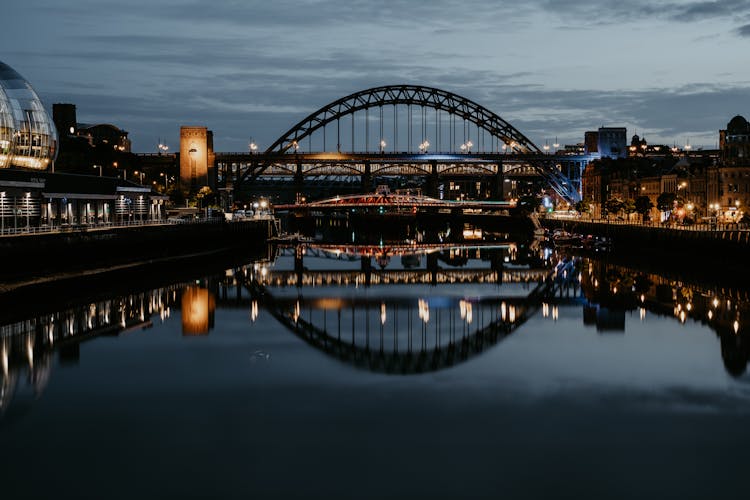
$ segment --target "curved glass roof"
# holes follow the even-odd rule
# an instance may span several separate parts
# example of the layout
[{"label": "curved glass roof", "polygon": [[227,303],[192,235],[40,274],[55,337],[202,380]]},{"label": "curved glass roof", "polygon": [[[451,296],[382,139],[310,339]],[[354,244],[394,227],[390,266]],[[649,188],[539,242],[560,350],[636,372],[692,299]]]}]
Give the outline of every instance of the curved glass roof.
[{"label": "curved glass roof", "polygon": [[12,68],[0,61],[0,168],[17,167],[46,170],[55,158],[57,151],[57,133],[54,124],[36,93],[28,82]]}]

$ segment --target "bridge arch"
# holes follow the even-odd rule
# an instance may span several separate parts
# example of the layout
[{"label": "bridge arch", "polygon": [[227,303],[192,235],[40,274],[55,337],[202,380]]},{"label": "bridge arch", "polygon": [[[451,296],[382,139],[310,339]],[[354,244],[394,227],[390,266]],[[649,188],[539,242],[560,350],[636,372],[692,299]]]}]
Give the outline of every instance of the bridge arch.
[{"label": "bridge arch", "polygon": [[314,132],[343,117],[364,110],[391,105],[414,105],[441,111],[445,111],[479,127],[511,148],[514,152],[540,154],[541,150],[528,138],[500,116],[486,108],[462,96],[436,88],[414,85],[390,85],[371,88],[348,95],[326,105],[301,120],[280,137],[267,149],[266,153],[283,153],[296,149],[302,141]]},{"label": "bridge arch", "polygon": [[[476,127],[477,149],[484,149],[486,137],[495,145],[498,154],[502,142],[503,155],[498,155],[498,161],[503,162],[507,158],[526,163],[545,179],[549,186],[561,197],[571,203],[578,202],[581,198],[578,186],[561,172],[560,168],[526,136],[494,112],[462,96],[436,88],[416,85],[390,85],[371,88],[348,95],[326,105],[301,120],[275,141],[268,148],[238,179],[238,184],[247,181],[253,182],[274,164],[286,163],[297,154],[305,138],[310,146],[314,132],[323,129],[323,152],[326,148],[326,126],[336,122],[337,153],[327,155],[334,161],[346,155],[341,153],[340,121],[342,117],[351,116],[351,148],[354,155],[355,132],[355,113],[365,110],[365,150],[369,150],[369,110],[377,107],[380,111],[380,142],[385,139],[383,131],[383,107],[393,106],[393,152],[395,156],[404,155],[396,150],[399,134],[398,106],[408,106],[407,150],[412,148],[412,105],[422,108],[422,142],[419,155],[407,153],[414,161],[427,161],[430,157],[428,150],[429,120],[426,110],[431,109],[435,111],[434,129],[438,144],[432,146],[439,149],[444,130],[441,126],[441,112],[448,112],[449,121],[450,148],[453,152],[457,144],[456,119],[463,120],[465,142],[462,146],[461,153],[471,153],[470,132],[472,125]],[[472,155],[457,155],[437,152],[432,155],[442,161],[455,159],[470,158]],[[380,146],[379,154],[384,154],[384,146]],[[384,172],[383,167],[377,168]],[[388,155],[383,155],[385,161]]]}]

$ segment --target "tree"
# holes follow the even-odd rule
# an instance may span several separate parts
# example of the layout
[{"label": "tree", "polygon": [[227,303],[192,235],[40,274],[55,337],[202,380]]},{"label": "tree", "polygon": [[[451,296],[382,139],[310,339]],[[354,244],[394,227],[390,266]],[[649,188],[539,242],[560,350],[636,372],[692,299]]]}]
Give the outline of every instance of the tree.
[{"label": "tree", "polygon": [[609,214],[616,214],[620,212],[623,208],[624,204],[623,200],[616,198],[610,198],[606,203],[606,208]]},{"label": "tree", "polygon": [[627,198],[623,203],[622,209],[628,216],[636,211],[635,207],[635,203],[633,199],[631,198]]},{"label": "tree", "polygon": [[589,203],[583,200],[576,202],[574,209],[578,212],[582,214],[587,213],[590,211],[590,207]]},{"label": "tree", "polygon": [[203,186],[196,195],[196,199],[198,200],[199,204],[199,208],[203,208],[203,201],[205,200],[207,204],[211,201],[209,199],[213,194],[213,192],[209,186]]},{"label": "tree", "polygon": [[644,221],[649,221],[649,211],[653,208],[653,204],[648,196],[640,196],[634,201],[635,207],[635,211],[642,216]]},{"label": "tree", "polygon": [[657,199],[657,206],[660,211],[665,212],[670,212],[673,210],[676,198],[675,193],[666,192],[662,192]]}]

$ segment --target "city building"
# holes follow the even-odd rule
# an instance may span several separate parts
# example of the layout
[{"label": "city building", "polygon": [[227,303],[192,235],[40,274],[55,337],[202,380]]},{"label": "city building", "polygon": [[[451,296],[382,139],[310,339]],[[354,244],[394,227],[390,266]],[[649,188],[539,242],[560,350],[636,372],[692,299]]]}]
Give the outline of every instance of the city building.
[{"label": "city building", "polygon": [[205,127],[199,126],[181,126],[180,131],[180,152],[179,156],[180,176],[180,188],[185,192],[196,193],[205,185],[215,190],[216,184],[215,156],[213,149],[213,133]]},{"label": "city building", "polygon": [[166,217],[165,205],[166,197],[153,193],[150,187],[113,177],[103,176],[107,164],[80,164],[87,176],[54,172],[59,143],[56,122],[63,127],[64,137],[82,138],[76,133],[84,131],[86,141],[92,146],[107,144],[114,147],[105,147],[111,154],[128,152],[127,133],[111,126],[80,127],[75,120],[75,105],[61,105],[54,122],[47,113],[42,102],[29,83],[14,70],[0,61],[0,235],[42,228],[155,221]]},{"label": "city building", "polygon": [[38,170],[46,170],[53,167],[57,155],[58,141],[57,131],[38,96],[29,83],[11,67],[0,61],[0,169],[16,167]]},{"label": "city building", "polygon": [[131,142],[128,137],[128,132],[114,125],[105,123],[95,124],[89,124],[77,122],[77,113],[75,104],[65,103],[57,103],[53,105],[53,119],[62,139],[77,137],[85,139],[91,147],[110,148],[116,151],[125,152],[131,152]]},{"label": "city building", "polygon": [[719,131],[720,156],[722,164],[726,166],[733,167],[743,166],[746,167],[750,166],[750,124],[743,116],[737,115],[727,124],[727,128]]},{"label": "city building", "polygon": [[598,129],[597,138],[597,150],[600,158],[608,157],[613,159],[620,158],[625,158],[627,155],[627,137],[626,128],[622,127],[602,127]]},{"label": "city building", "polygon": [[113,225],[157,221],[166,218],[165,202],[167,198],[152,192],[151,188],[117,178],[36,171],[25,169],[0,169],[0,234],[4,234],[38,228],[52,229],[73,226]]},{"label": "city building", "polygon": [[588,155],[598,154],[598,131],[586,131],[584,135],[584,153]]}]

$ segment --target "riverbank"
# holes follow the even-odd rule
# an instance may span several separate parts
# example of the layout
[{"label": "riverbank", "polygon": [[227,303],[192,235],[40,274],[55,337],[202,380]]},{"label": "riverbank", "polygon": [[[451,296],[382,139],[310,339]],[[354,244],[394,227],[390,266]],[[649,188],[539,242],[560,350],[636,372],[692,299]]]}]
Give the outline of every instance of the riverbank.
[{"label": "riverbank", "polygon": [[750,262],[747,258],[750,248],[750,231],[704,231],[619,224],[609,224],[574,220],[540,219],[540,224],[549,230],[560,229],[579,234],[607,237],[612,243],[613,250],[603,257],[619,264],[626,264],[639,267],[645,271],[657,271],[665,273],[677,280],[688,276],[720,286],[746,287],[750,276]]},{"label": "riverbank", "polygon": [[213,259],[226,254],[242,254],[253,249],[263,249],[272,231],[271,220],[251,220],[249,221],[118,228],[96,231],[85,231],[0,238],[0,293],[5,294],[12,292],[16,294],[23,289],[38,289],[66,282],[80,282],[114,274],[127,274],[137,268],[158,268],[170,262],[187,262],[194,263]]}]

